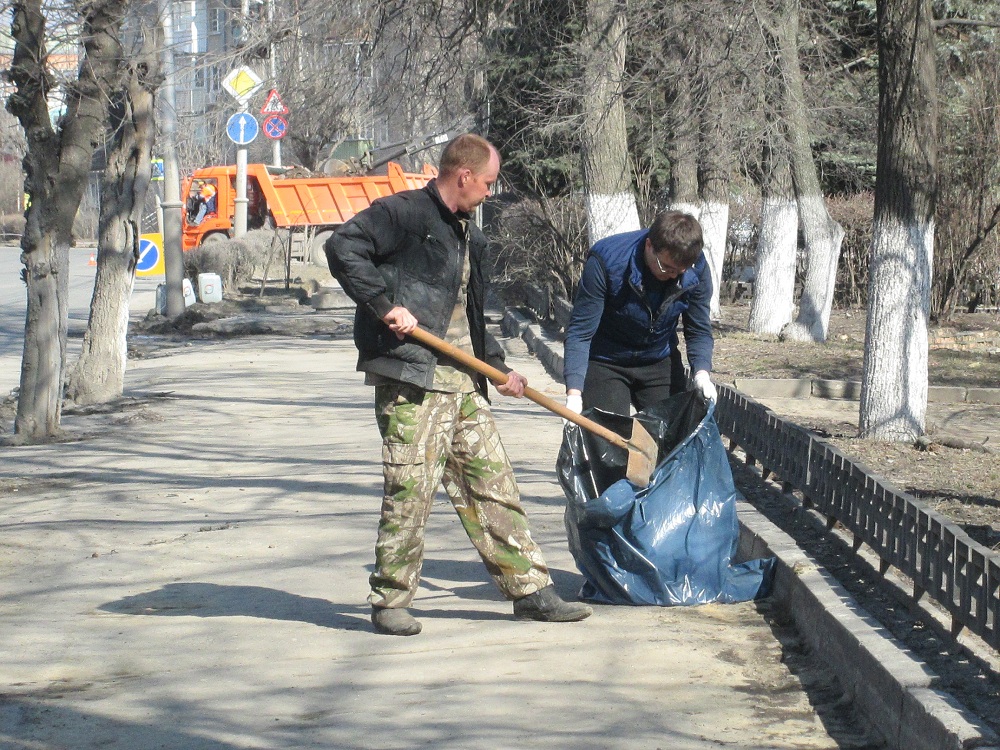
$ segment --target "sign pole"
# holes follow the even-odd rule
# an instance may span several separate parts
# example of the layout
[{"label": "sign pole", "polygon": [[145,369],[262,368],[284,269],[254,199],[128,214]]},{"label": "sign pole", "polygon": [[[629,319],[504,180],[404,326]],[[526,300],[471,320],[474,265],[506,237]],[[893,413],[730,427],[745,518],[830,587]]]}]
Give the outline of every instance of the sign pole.
[{"label": "sign pole", "polygon": [[248,211],[247,184],[247,172],[248,150],[244,147],[238,147],[237,154],[236,191],[234,225],[234,236],[238,238],[246,234],[247,230]]},{"label": "sign pole", "polygon": [[247,233],[248,200],[247,195],[247,145],[255,139],[259,131],[259,125],[256,119],[246,111],[246,104],[253,95],[262,85],[262,81],[252,69],[246,66],[242,66],[233,70],[222,82],[223,87],[240,103],[242,110],[229,118],[226,128],[228,137],[238,146],[237,154],[236,192],[233,221],[233,237],[241,237]]},{"label": "sign pole", "polygon": [[240,237],[246,234],[247,230],[248,199],[247,194],[247,169],[248,151],[246,146],[255,139],[259,131],[259,126],[255,118],[243,110],[232,116],[227,123],[227,133],[232,141],[238,146],[237,155],[236,190],[233,233],[235,237]]},{"label": "sign pole", "polygon": [[284,116],[288,114],[289,110],[283,103],[277,89],[271,89],[260,111],[261,115],[265,116],[263,127],[266,136],[272,140],[272,160],[275,166],[281,166],[281,140],[287,132],[288,123]]},{"label": "sign pole", "polygon": [[[276,86],[277,80],[277,46],[272,40],[269,50],[269,71],[272,84]],[[280,140],[272,140],[272,164],[276,167],[282,167],[281,145]],[[274,29],[275,4],[274,0],[267,0],[267,18],[269,27]]]}]

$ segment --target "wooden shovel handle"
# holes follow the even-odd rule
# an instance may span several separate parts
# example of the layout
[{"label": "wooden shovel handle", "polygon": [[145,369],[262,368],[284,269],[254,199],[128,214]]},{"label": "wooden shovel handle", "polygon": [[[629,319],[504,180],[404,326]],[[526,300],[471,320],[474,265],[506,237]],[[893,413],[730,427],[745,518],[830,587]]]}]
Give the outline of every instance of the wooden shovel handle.
[{"label": "wooden shovel handle", "polygon": [[[506,384],[508,375],[449,343],[420,328],[416,328],[407,335],[485,376],[497,385]],[[589,419],[585,418],[549,397],[530,387],[525,386],[524,395],[532,401],[567,420],[596,434],[615,445],[627,450],[632,447],[627,440],[617,433]]]}]

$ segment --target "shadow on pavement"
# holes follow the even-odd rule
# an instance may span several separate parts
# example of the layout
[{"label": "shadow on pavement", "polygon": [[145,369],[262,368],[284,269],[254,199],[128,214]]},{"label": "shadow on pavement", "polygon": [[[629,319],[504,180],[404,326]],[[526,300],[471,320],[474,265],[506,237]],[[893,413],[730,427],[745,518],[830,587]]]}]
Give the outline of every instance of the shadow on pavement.
[{"label": "shadow on pavement", "polygon": [[276,589],[256,586],[226,585],[199,582],[170,583],[156,590],[127,597],[101,605],[99,610],[118,614],[213,617],[240,616],[302,622],[323,627],[347,630],[368,630],[369,607],[365,606],[337,605],[323,599],[300,596]]},{"label": "shadow on pavement", "polygon": [[[58,691],[49,689],[27,695],[0,695],[0,747],[9,748],[79,748],[85,740],[88,747],[104,746],[119,747],[124,738],[132,748],[182,748],[186,750],[239,750],[246,747],[242,742],[238,745],[186,732],[177,728],[176,718],[166,717],[159,724],[141,724],[80,711],[52,700],[62,698]],[[44,744],[38,741],[40,734],[45,736]]]}]

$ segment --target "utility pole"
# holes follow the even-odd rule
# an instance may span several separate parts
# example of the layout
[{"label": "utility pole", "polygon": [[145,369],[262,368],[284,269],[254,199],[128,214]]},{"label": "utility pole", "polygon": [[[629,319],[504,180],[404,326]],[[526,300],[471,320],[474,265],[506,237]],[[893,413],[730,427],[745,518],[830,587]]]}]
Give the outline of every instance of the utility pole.
[{"label": "utility pole", "polygon": [[[268,27],[271,31],[271,40],[269,43],[269,72],[272,88],[277,89],[278,85],[277,76],[277,62],[276,58],[277,46],[273,39],[273,35],[275,16],[275,11],[274,0],[267,0],[267,11]],[[282,166],[281,139],[274,139],[272,142],[272,165],[278,167]]]},{"label": "utility pole", "polygon": [[162,150],[164,166],[164,199],[161,206],[167,317],[172,319],[181,315],[186,309],[183,291],[184,267],[181,240],[182,203],[180,195],[180,182],[176,151],[176,134],[177,128],[175,86],[175,66],[172,21],[172,0],[158,0],[157,6],[162,37],[162,64],[164,79],[159,92],[159,104]]}]

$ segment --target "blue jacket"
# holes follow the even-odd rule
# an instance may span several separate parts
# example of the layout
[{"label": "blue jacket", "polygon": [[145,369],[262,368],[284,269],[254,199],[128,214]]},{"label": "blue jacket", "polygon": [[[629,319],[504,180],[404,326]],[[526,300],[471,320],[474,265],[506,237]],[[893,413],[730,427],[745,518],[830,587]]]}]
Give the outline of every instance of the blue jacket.
[{"label": "blue jacket", "polygon": [[[710,321],[711,275],[704,255],[677,279],[667,282],[658,282],[644,266],[643,251],[648,229],[610,236],[596,243],[592,248],[582,274],[566,334],[564,356],[564,378],[567,389],[583,390],[588,364],[591,360],[625,366],[643,366],[666,360],[678,344],[677,321],[683,316],[685,341],[691,371],[711,370],[714,343]],[[661,299],[655,312],[651,307],[656,299]]]}]

